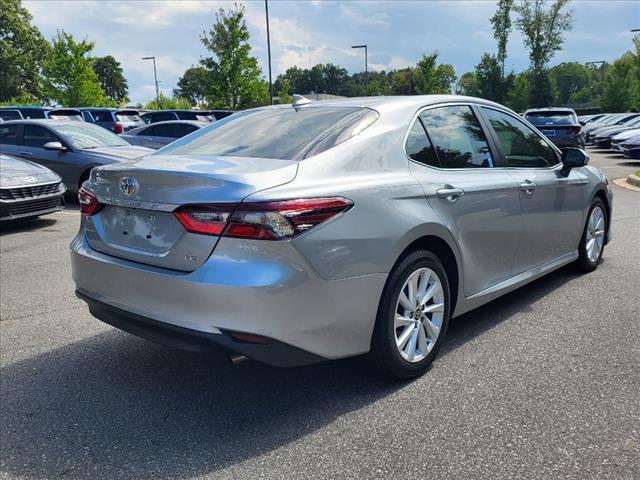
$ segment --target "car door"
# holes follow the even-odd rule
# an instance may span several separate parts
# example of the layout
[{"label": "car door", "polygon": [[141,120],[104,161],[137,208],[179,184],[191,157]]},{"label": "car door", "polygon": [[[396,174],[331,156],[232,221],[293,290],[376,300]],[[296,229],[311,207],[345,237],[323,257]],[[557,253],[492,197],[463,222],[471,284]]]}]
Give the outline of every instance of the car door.
[{"label": "car door", "polygon": [[24,158],[36,162],[49,168],[59,174],[67,186],[74,176],[74,162],[68,151],[48,150],[44,149],[45,144],[51,142],[59,142],[64,146],[68,146],[61,138],[48,128],[40,125],[26,124],[23,130],[23,139],[21,147],[17,154]]},{"label": "car door", "polygon": [[496,162],[496,152],[477,116],[475,108],[467,104],[433,106],[422,110],[415,120],[405,142],[406,153],[412,160],[410,164],[411,171],[421,184],[429,204],[452,234],[461,253],[465,296],[469,297],[510,278],[522,226],[517,184],[511,175]]},{"label": "car door", "polygon": [[521,237],[518,243],[520,247],[514,265],[514,274],[522,273],[576,251],[582,231],[585,191],[587,183],[587,178],[576,169],[567,172],[563,170],[559,151],[534,129],[509,112],[482,106],[481,111],[491,128],[501,156],[509,173],[518,184],[520,201],[524,224]]}]

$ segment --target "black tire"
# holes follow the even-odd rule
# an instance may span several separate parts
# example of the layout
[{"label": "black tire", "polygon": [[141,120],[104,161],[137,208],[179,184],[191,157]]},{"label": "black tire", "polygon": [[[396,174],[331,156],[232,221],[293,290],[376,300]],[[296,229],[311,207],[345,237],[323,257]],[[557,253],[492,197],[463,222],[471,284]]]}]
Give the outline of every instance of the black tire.
[{"label": "black tire", "polygon": [[607,210],[603,201],[597,198],[593,202],[589,210],[578,249],[579,257],[574,263],[574,267],[579,271],[584,273],[588,273],[596,270],[601,260],[604,250],[605,245],[604,244],[597,258],[593,261],[590,260],[587,253],[587,235],[589,219],[593,210],[597,207],[601,208],[604,215],[604,223],[605,221],[604,230],[607,232],[608,223]]},{"label": "black tire", "polygon": [[[418,250],[409,254],[398,263],[390,274],[381,298],[372,340],[370,354],[379,370],[384,374],[399,379],[407,379],[419,376],[426,372],[437,355],[445,336],[450,316],[450,293],[449,282],[444,268],[438,257],[428,250]],[[442,286],[444,310],[439,334],[430,352],[419,362],[411,363],[402,357],[396,345],[396,340],[394,322],[396,306],[400,292],[409,276],[420,268],[429,268],[438,276]]]}]

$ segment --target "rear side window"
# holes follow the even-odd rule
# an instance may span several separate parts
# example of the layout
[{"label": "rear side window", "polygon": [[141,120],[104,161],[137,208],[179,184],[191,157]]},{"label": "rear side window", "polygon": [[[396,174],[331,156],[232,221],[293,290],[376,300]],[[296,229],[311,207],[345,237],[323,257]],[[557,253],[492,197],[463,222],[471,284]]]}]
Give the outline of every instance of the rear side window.
[{"label": "rear side window", "polygon": [[193,125],[183,124],[178,124],[174,126],[176,129],[175,136],[179,138],[184,136],[197,130],[199,128]]},{"label": "rear side window", "polygon": [[367,108],[351,107],[320,107],[309,106],[296,109],[291,107],[271,108],[241,112],[212,124],[188,137],[177,141],[158,151],[159,154],[192,155],[208,155],[265,158],[297,160],[309,157],[331,148],[358,134],[374,122],[379,117],[376,111]]},{"label": "rear side window", "polygon": [[499,111],[482,107],[483,113],[495,131],[509,167],[529,168],[534,167],[550,167],[556,165],[559,161],[555,151],[539,134],[515,117]]},{"label": "rear side window", "polygon": [[435,148],[441,168],[482,168],[493,167],[493,159],[486,138],[479,122],[470,106],[445,106],[423,111],[419,116]]},{"label": "rear side window", "polygon": [[19,111],[15,110],[0,110],[0,118],[1,118],[6,121],[11,120],[23,119]]},{"label": "rear side window", "polygon": [[433,147],[419,119],[416,119],[408,135],[405,146],[406,152],[408,156],[417,162],[427,165],[438,167],[440,166]]},{"label": "rear side window", "polygon": [[166,137],[175,137],[174,124],[164,124],[160,125],[156,125],[145,130],[145,135],[153,136]]},{"label": "rear side window", "polygon": [[23,141],[24,145],[32,147],[41,148],[48,142],[59,142],[60,138],[52,132],[43,127],[35,125],[24,125]]},{"label": "rear side window", "polygon": [[571,112],[558,112],[546,111],[544,112],[534,112],[525,115],[525,119],[536,126],[555,125],[577,125],[578,123],[577,119]]},{"label": "rear side window", "polygon": [[0,144],[11,145],[18,145],[17,136],[17,125],[0,125]]}]

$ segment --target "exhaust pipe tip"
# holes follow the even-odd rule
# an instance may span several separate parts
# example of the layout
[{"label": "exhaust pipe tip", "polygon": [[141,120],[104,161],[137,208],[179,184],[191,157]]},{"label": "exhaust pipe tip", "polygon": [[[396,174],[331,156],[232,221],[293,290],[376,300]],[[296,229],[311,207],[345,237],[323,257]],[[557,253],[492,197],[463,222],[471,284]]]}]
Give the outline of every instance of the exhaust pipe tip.
[{"label": "exhaust pipe tip", "polygon": [[231,354],[227,356],[229,360],[232,365],[236,365],[245,361],[249,359],[246,356],[238,354]]}]

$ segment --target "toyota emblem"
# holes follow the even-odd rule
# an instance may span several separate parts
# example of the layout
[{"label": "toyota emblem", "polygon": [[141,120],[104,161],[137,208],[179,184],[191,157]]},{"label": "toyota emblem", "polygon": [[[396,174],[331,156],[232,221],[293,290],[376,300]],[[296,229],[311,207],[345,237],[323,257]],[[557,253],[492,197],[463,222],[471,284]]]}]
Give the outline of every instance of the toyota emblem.
[{"label": "toyota emblem", "polygon": [[123,194],[127,196],[131,196],[137,191],[139,184],[137,180],[131,177],[126,176],[121,178],[120,183],[120,189]]}]

